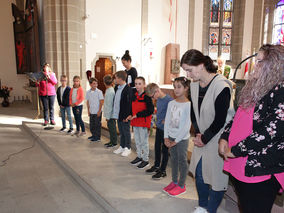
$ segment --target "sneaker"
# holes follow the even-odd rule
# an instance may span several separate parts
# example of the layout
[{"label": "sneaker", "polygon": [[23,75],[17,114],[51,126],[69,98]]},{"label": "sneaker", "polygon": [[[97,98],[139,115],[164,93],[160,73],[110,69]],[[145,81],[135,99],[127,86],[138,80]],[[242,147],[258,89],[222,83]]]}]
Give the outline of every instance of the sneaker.
[{"label": "sneaker", "polygon": [[111,148],[116,146],[118,144],[112,144],[112,143],[108,145],[107,144],[106,148]]},{"label": "sneaker", "polygon": [[91,138],[89,143],[97,142],[97,140],[93,138]]},{"label": "sneaker", "polygon": [[139,169],[143,169],[149,166],[149,162],[147,161],[143,161],[142,159],[142,162],[136,167]]},{"label": "sneaker", "polygon": [[170,196],[174,197],[184,194],[186,192],[186,188],[184,184],[184,186],[182,189],[179,185],[175,185],[177,186],[172,189],[167,191]]},{"label": "sneaker", "polygon": [[89,140],[93,139],[93,136],[89,136],[91,137],[88,137],[88,141]]},{"label": "sneaker", "polygon": [[131,149],[126,147],[125,146],[123,153],[122,151],[121,156],[126,157],[131,153]]},{"label": "sneaker", "polygon": [[56,125],[55,121],[53,120],[51,120],[50,124],[52,125]]},{"label": "sneaker", "polygon": [[44,121],[43,126],[47,126],[48,125],[48,121]]},{"label": "sneaker", "polygon": [[73,132],[72,136],[75,136],[73,135],[78,136],[79,136],[80,132],[81,131],[76,131],[74,132]]},{"label": "sneaker", "polygon": [[136,165],[142,161],[142,159],[138,157],[136,157],[133,161],[129,162],[133,165]]},{"label": "sneaker", "polygon": [[121,154],[124,150],[125,149],[120,146],[120,147],[112,152],[115,154]]},{"label": "sneaker", "polygon": [[157,171],[157,173],[151,177],[153,178],[151,179],[155,179],[158,180],[167,176],[166,171],[159,171],[161,170]]},{"label": "sneaker", "polygon": [[158,171],[160,169],[158,167],[152,166],[151,168],[146,170],[145,172],[150,174]]},{"label": "sneaker", "polygon": [[169,190],[171,190],[176,187],[176,184],[173,182],[171,182],[168,186],[164,187],[163,190],[164,192],[168,193]]},{"label": "sneaker", "polygon": [[74,133],[73,129],[69,129],[67,132],[67,134],[74,134]]},{"label": "sneaker", "polygon": [[65,132],[67,129],[63,127],[63,128],[60,129],[60,132]]},{"label": "sneaker", "polygon": [[105,143],[104,146],[106,147],[110,145],[111,144],[113,143],[109,142],[107,143]]},{"label": "sneaker", "polygon": [[208,212],[205,208],[201,207],[195,207],[195,210],[191,213],[208,213]]},{"label": "sneaker", "polygon": [[85,136],[86,134],[86,132],[82,132],[78,135],[81,136]]}]

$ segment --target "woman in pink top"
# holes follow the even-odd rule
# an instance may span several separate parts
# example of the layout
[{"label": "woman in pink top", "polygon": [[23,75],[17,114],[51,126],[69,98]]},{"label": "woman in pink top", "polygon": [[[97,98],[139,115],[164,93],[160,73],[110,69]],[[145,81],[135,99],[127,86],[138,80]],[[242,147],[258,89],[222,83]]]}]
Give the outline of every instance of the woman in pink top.
[{"label": "woman in pink top", "polygon": [[46,126],[48,124],[49,120],[48,116],[48,112],[49,110],[50,123],[53,125],[55,125],[54,116],[54,103],[56,94],[55,85],[57,84],[57,80],[55,74],[51,69],[49,64],[45,63],[43,67],[43,72],[46,77],[45,79],[37,83],[37,84],[39,88],[39,95],[41,102],[42,100],[44,115],[44,126]]},{"label": "woman in pink top", "polygon": [[265,45],[261,47],[257,56],[254,71],[250,76],[240,95],[239,106],[234,118],[226,127],[221,137],[219,144],[219,153],[225,157],[224,170],[231,174],[232,180],[239,199],[240,207],[243,213],[267,213],[271,212],[273,203],[278,192],[284,188],[284,47],[279,45]]}]

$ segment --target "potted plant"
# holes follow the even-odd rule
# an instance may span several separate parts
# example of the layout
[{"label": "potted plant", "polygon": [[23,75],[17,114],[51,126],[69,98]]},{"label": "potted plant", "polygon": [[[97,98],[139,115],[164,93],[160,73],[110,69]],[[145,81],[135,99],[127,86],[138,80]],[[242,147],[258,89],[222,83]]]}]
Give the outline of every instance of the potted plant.
[{"label": "potted plant", "polygon": [[8,107],[9,105],[9,99],[8,99],[10,95],[10,90],[11,92],[13,88],[11,86],[10,88],[6,86],[1,86],[0,91],[0,97],[4,97],[3,98],[2,106],[4,107]]}]

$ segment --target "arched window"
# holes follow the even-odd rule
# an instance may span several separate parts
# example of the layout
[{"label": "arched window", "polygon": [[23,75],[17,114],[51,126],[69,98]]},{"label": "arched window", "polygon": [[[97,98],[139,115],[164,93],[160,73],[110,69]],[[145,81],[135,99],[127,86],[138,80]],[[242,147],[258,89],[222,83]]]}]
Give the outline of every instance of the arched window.
[{"label": "arched window", "polygon": [[210,11],[209,34],[209,55],[214,61],[220,56],[227,60],[231,60],[232,31],[233,11],[233,0],[210,0]]},{"label": "arched window", "polygon": [[277,3],[276,8],[274,14],[273,34],[272,40],[273,44],[279,44],[284,45],[284,0],[281,0]]}]

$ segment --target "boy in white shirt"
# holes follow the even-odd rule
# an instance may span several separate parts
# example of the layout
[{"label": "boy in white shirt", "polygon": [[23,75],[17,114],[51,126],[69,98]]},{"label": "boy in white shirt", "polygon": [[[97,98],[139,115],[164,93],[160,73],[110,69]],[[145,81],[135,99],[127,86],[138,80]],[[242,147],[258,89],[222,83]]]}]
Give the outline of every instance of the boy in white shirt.
[{"label": "boy in white shirt", "polygon": [[95,78],[90,78],[89,81],[91,89],[87,91],[86,96],[87,103],[88,115],[90,118],[90,130],[92,135],[88,139],[92,142],[99,142],[101,137],[101,122],[102,112],[102,108],[104,101],[104,99],[102,91],[97,88],[98,84],[98,80]]}]

